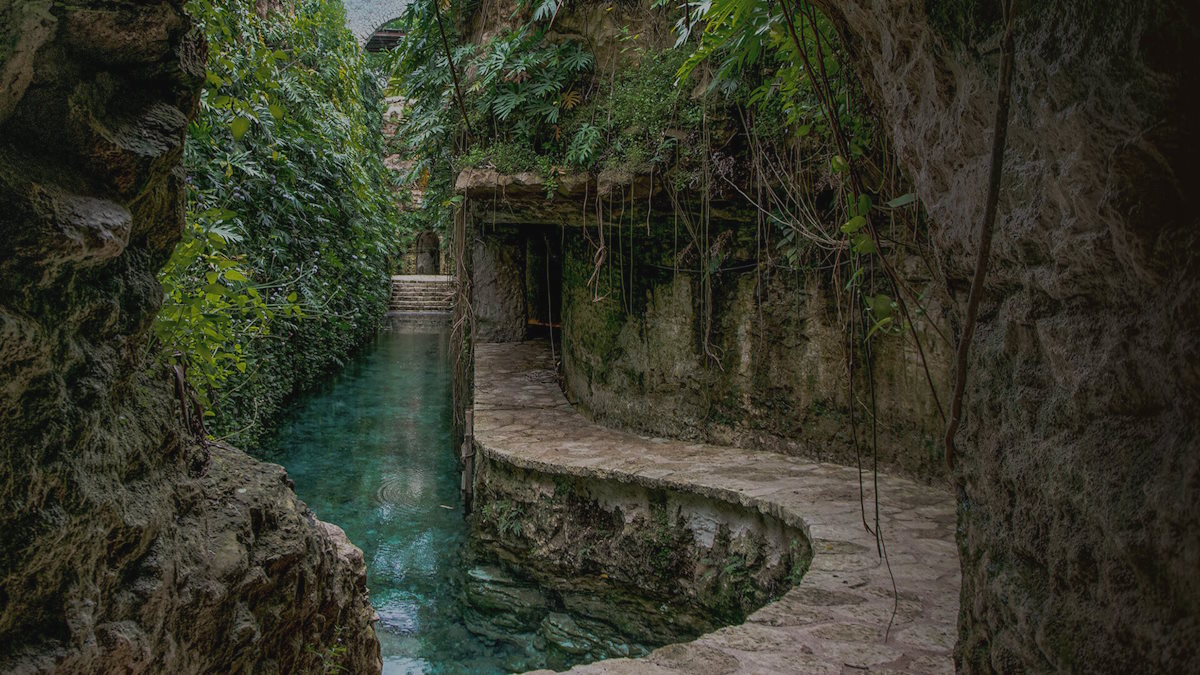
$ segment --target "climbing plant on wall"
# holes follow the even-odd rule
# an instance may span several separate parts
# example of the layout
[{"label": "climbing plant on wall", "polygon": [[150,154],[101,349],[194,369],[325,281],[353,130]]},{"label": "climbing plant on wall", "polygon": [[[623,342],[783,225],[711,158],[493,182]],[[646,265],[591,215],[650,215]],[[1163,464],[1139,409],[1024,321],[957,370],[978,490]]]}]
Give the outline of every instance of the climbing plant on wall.
[{"label": "climbing plant on wall", "polygon": [[186,368],[193,389],[206,407],[210,433],[252,446],[287,397],[336,365],[374,333],[385,312],[395,219],[380,138],[381,92],[355,40],[345,28],[341,3],[302,0],[262,12],[254,0],[191,0],[189,10],[209,41],[208,69],[199,111],[189,128],[185,151],[187,175],[187,224],[182,241],[161,275],[166,297],[156,325],[157,338],[171,360]]},{"label": "climbing plant on wall", "polygon": [[[804,188],[813,181],[780,180],[790,174],[776,166],[764,172],[760,148],[752,149],[761,186],[763,173],[783,187],[783,198],[773,193],[757,205],[785,227],[791,247],[803,240],[808,248],[824,251],[843,314],[851,434],[859,459],[863,525],[875,535],[880,556],[888,562],[880,517],[877,485],[873,524],[868,524],[866,501],[861,491],[863,448],[869,449],[873,476],[878,479],[878,414],[873,356],[877,340],[887,335],[910,335],[925,371],[925,376],[940,414],[941,407],[914,321],[922,309],[923,295],[916,294],[896,273],[889,258],[903,244],[919,244],[919,224],[912,194],[898,194],[899,178],[883,147],[875,147],[868,113],[855,104],[861,98],[832,25],[814,5],[806,0],[776,3],[765,0],[711,0],[689,13],[680,31],[681,41],[699,31],[697,53],[681,70],[681,74],[707,60],[717,64],[710,88],[739,89],[740,74],[759,70],[760,78],[745,99],[748,109],[782,112],[788,128],[799,138],[816,137],[815,156],[827,158],[826,182],[834,197],[821,204]],[[856,391],[856,370],[865,370],[866,390],[861,397]],[[897,227],[897,220],[912,228]],[[860,438],[859,423],[865,427]],[[785,189],[790,184],[802,189]]]}]

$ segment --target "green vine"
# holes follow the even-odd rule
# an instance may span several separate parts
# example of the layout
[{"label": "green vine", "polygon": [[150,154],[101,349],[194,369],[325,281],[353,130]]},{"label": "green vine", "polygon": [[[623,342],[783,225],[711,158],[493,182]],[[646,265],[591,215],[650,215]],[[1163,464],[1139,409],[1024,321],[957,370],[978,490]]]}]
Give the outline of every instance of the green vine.
[{"label": "green vine", "polygon": [[388,292],[387,277],[397,227],[380,140],[381,95],[356,41],[345,28],[341,4],[307,0],[294,3],[291,10],[258,14],[253,0],[192,0],[187,9],[209,41],[208,68],[199,111],[189,128],[185,151],[187,178],[187,222],[182,241],[160,276],[166,295],[154,331],[169,360],[187,371],[191,387],[212,421],[213,432],[251,446],[270,426],[272,416],[291,393],[309,385],[373,334],[384,313]]}]

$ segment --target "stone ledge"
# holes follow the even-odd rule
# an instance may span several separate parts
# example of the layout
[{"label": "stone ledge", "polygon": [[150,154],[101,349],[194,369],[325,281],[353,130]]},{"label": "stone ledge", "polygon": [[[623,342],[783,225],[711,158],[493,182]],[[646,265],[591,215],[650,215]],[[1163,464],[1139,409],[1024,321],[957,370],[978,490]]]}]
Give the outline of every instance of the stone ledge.
[{"label": "stone ledge", "polygon": [[[688,492],[756,509],[806,531],[813,546],[813,562],[802,582],[778,600],[754,612],[743,624],[720,629],[691,642],[662,647],[643,660],[616,659],[575,667],[571,672],[602,673],[753,673],[776,672],[839,673],[848,670],[931,673],[952,672],[960,582],[959,564],[954,540],[955,504],[948,491],[889,476],[879,476],[880,517],[897,593],[893,593],[892,577],[878,554],[874,536],[864,529],[856,469],[810,462],[778,454],[639,436],[603,427],[585,419],[568,404],[557,384],[547,343],[534,342],[476,345],[474,431],[477,450],[492,460],[549,473],[601,478]],[[873,521],[873,488],[869,473],[863,484],[869,519]]]}]

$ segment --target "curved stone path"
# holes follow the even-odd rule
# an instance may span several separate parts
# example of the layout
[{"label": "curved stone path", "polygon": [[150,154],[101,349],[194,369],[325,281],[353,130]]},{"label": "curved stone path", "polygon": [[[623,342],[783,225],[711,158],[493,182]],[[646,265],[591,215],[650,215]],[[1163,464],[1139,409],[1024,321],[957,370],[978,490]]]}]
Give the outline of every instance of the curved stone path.
[{"label": "curved stone path", "polygon": [[[877,552],[875,538],[863,528],[857,470],[837,465],[815,463],[774,453],[637,436],[594,424],[570,406],[558,387],[546,342],[503,343],[476,346],[474,429],[477,450],[491,459],[542,472],[597,477],[696,493],[758,509],[807,531],[815,556],[802,582],[776,601],[753,613],[744,624],[720,629],[690,642],[662,647],[643,659],[614,659],[577,667],[570,672],[650,674],[952,672],[960,576],[954,537],[955,511],[950,491],[894,477],[879,476],[881,523],[895,585]],[[873,519],[870,474],[864,476],[869,519]],[[896,609],[888,639],[883,637]]]}]

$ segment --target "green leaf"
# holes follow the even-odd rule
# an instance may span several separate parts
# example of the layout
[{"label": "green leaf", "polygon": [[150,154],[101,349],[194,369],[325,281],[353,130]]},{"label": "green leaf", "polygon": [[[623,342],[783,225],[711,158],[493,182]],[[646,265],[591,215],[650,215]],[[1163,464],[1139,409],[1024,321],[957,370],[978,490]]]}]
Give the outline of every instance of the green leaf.
[{"label": "green leaf", "polygon": [[853,250],[856,254],[865,255],[876,253],[878,250],[872,238],[865,234],[860,234],[854,239]]},{"label": "green leaf", "polygon": [[842,173],[848,170],[849,166],[845,159],[840,155],[834,155],[831,160],[831,168],[834,173]]},{"label": "green leaf", "polygon": [[234,139],[239,141],[245,136],[249,129],[252,122],[247,118],[239,116],[240,117],[235,117],[231,124],[231,129]]},{"label": "green leaf", "polygon": [[886,331],[891,325],[893,321],[893,317],[889,316],[879,321],[873,323],[871,328],[866,335],[866,339],[870,339],[877,331],[882,330]]},{"label": "green leaf", "polygon": [[852,218],[840,228],[843,233],[848,234],[854,234],[863,228],[866,224],[866,220],[864,216],[859,215]]},{"label": "green leaf", "polygon": [[873,314],[879,319],[891,316],[893,303],[891,298],[885,294],[878,294],[874,296],[865,296],[864,301]]},{"label": "green leaf", "polygon": [[287,302],[292,303],[296,303],[298,296],[296,292],[292,292],[286,298]]},{"label": "green leaf", "polygon": [[240,271],[235,269],[226,269],[224,273],[226,279],[230,281],[239,282],[243,282],[247,281],[247,277]]},{"label": "green leaf", "polygon": [[917,196],[913,193],[907,193],[887,202],[886,205],[890,208],[899,208],[916,202]]},{"label": "green leaf", "polygon": [[270,112],[273,118],[277,120],[282,120],[285,114],[285,111],[282,105],[277,104],[273,103],[268,106]]}]

